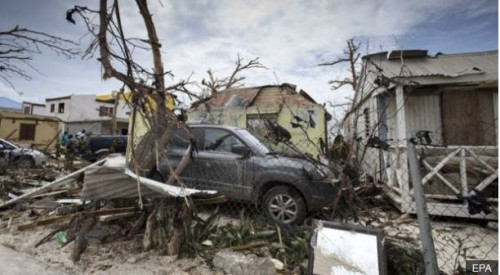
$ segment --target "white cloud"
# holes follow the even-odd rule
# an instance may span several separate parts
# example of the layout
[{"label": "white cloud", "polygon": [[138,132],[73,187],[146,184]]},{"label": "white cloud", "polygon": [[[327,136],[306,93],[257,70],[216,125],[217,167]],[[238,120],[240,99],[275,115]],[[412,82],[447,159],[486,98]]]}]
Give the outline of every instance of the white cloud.
[{"label": "white cloud", "polygon": [[[370,39],[370,52],[406,46],[395,41],[393,37],[410,34],[419,24],[436,21],[449,12],[460,13],[468,17],[476,17],[492,11],[490,6],[479,1],[459,0],[432,0],[410,1],[384,0],[329,0],[317,1],[295,0],[272,1],[260,0],[223,0],[219,1],[199,0],[186,1],[162,0],[149,3],[165,55],[163,59],[166,69],[172,70],[178,80],[193,75],[193,80],[199,81],[206,76],[206,70],[211,67],[220,76],[228,75],[238,54],[247,60],[258,57],[269,70],[256,70],[247,73],[247,85],[261,85],[275,83],[275,73],[281,82],[293,83],[310,93],[317,101],[342,100],[349,94],[348,89],[332,92],[327,80],[347,75],[344,68],[318,67],[318,63],[338,57],[342,53],[346,39],[355,36]],[[40,78],[29,84],[20,84],[29,97],[42,97],[78,93],[103,93],[120,86],[116,81],[103,83],[100,79],[100,68],[98,62],[85,62],[77,60],[65,61],[48,55],[38,63],[51,66],[46,70],[47,78]],[[133,1],[121,1],[120,6],[125,33],[128,37],[145,38],[146,34],[143,21]],[[142,52],[138,54],[138,60],[147,62],[145,68],[151,67],[151,54]],[[76,32],[81,31],[81,25],[73,28],[64,27],[64,33],[76,37]],[[62,18],[54,22],[63,22]]]}]

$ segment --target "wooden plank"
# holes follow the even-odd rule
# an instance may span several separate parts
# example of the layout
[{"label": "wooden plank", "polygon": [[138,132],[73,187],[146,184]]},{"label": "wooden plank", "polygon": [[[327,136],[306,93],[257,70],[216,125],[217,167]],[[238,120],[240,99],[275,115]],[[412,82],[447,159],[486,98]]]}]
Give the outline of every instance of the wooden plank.
[{"label": "wooden plank", "polygon": [[466,149],[469,154],[479,162],[482,164],[492,172],[495,173],[496,170],[483,160],[472,150],[468,149]]},{"label": "wooden plank", "polygon": [[460,149],[457,149],[448,155],[436,166],[422,179],[422,184],[424,184],[437,173],[439,172],[439,170],[443,168],[446,163],[460,151]]},{"label": "wooden plank", "polygon": [[465,197],[466,197],[468,193],[467,174],[466,160],[465,149],[460,149],[460,176],[462,191],[462,196]]},{"label": "wooden plank", "polygon": [[401,86],[397,86],[396,91],[396,112],[397,134],[397,139],[399,140],[403,140],[407,137],[406,120],[405,107],[404,88]]},{"label": "wooden plank", "polygon": [[83,216],[102,216],[123,213],[133,211],[137,208],[133,207],[125,207],[127,208],[104,209],[94,211],[80,212],[64,216],[58,217],[54,217],[35,221],[24,224],[19,226],[17,230],[25,230],[44,225],[46,225],[70,219],[76,216],[82,215]]},{"label": "wooden plank", "polygon": [[[456,194],[460,194],[460,191],[456,188],[443,176],[438,172],[436,175],[438,178]],[[434,169],[432,167],[427,161],[423,160],[423,163],[425,167],[429,170],[430,170]]]},{"label": "wooden plank", "polygon": [[496,179],[498,178],[498,170],[497,172],[491,175],[484,180],[480,183],[471,191],[471,195],[473,194],[474,190],[478,191],[482,191],[490,184]]}]

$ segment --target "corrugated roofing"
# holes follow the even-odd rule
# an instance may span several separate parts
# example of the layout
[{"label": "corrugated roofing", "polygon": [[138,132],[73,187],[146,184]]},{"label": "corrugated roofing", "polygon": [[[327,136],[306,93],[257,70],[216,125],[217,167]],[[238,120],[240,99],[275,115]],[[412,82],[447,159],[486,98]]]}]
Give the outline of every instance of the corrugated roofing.
[{"label": "corrugated roofing", "polygon": [[456,54],[438,54],[433,57],[428,56],[421,58],[412,58],[404,59],[403,62],[399,59],[394,59],[388,60],[386,55],[382,53],[370,55],[369,59],[373,62],[372,67],[376,66],[382,69],[384,75],[390,78],[405,77],[418,77],[437,76],[450,78],[454,78],[466,75],[482,75],[485,81],[498,79],[498,51],[483,52]]}]

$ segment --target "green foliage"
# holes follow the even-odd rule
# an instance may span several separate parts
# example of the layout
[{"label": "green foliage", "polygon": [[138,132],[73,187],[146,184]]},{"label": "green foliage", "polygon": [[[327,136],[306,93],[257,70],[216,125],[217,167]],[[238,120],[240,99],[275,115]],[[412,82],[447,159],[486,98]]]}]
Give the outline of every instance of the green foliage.
[{"label": "green foliage", "polygon": [[219,217],[219,213],[217,209],[212,215],[205,220],[201,218],[195,213],[193,214],[192,221],[190,225],[184,223],[184,238],[181,245],[180,252],[180,256],[194,257],[198,255],[203,254],[206,248],[202,243],[203,242],[210,239],[210,237],[217,233],[218,229],[217,224]]},{"label": "green foliage", "polygon": [[[277,227],[266,223],[259,223],[251,218],[242,210],[237,221],[232,221],[225,223],[221,222],[219,211],[215,210],[212,215],[205,219],[201,218],[195,213],[190,226],[185,226],[184,231],[184,238],[181,248],[180,256],[193,257],[200,255],[209,258],[211,255],[207,253],[212,249],[218,249],[227,248],[245,245],[256,242],[267,242],[269,251],[273,257],[285,263],[288,269],[292,269],[297,266],[302,266],[308,260],[310,251],[310,239],[313,231],[303,230],[296,232],[296,228],[281,228],[282,237],[280,242]],[[204,246],[202,243],[209,240],[213,246]]]},{"label": "green foliage", "polygon": [[279,240],[271,243],[270,251],[273,256],[277,259],[285,263],[288,268],[292,269],[295,267],[300,265],[309,258],[309,255],[311,251],[310,242],[312,235],[312,231],[304,230],[305,231],[296,232],[293,234],[283,234],[282,244]]}]

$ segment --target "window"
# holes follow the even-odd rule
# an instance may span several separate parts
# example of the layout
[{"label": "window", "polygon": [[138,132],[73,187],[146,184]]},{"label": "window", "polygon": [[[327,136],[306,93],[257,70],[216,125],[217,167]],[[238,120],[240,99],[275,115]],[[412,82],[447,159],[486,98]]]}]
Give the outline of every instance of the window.
[{"label": "window", "polygon": [[99,116],[111,116],[109,117],[113,116],[114,110],[114,108],[112,107],[100,106],[99,111]]},{"label": "window", "polygon": [[179,129],[174,132],[170,145],[172,148],[181,149],[187,149],[189,145],[189,139],[187,136],[187,135],[183,129]]},{"label": "window", "polygon": [[34,124],[20,124],[20,132],[19,139],[22,140],[34,140],[35,138],[35,131],[36,125]]},{"label": "window", "polygon": [[370,119],[369,108],[365,108],[363,111],[364,117],[365,135],[368,138],[370,135]]},{"label": "window", "polygon": [[64,113],[65,104],[63,103],[59,103],[58,106],[58,113]]},{"label": "window", "polygon": [[50,113],[54,113],[55,111],[55,104],[51,104],[50,107]]},{"label": "window", "polygon": [[238,138],[231,133],[227,131],[218,129],[206,129],[205,131],[204,146],[204,150],[209,151],[215,151],[231,153],[233,146],[246,146]]},{"label": "window", "polygon": [[29,106],[25,106],[23,110],[23,113],[26,114],[30,114],[31,112],[31,110]]}]

